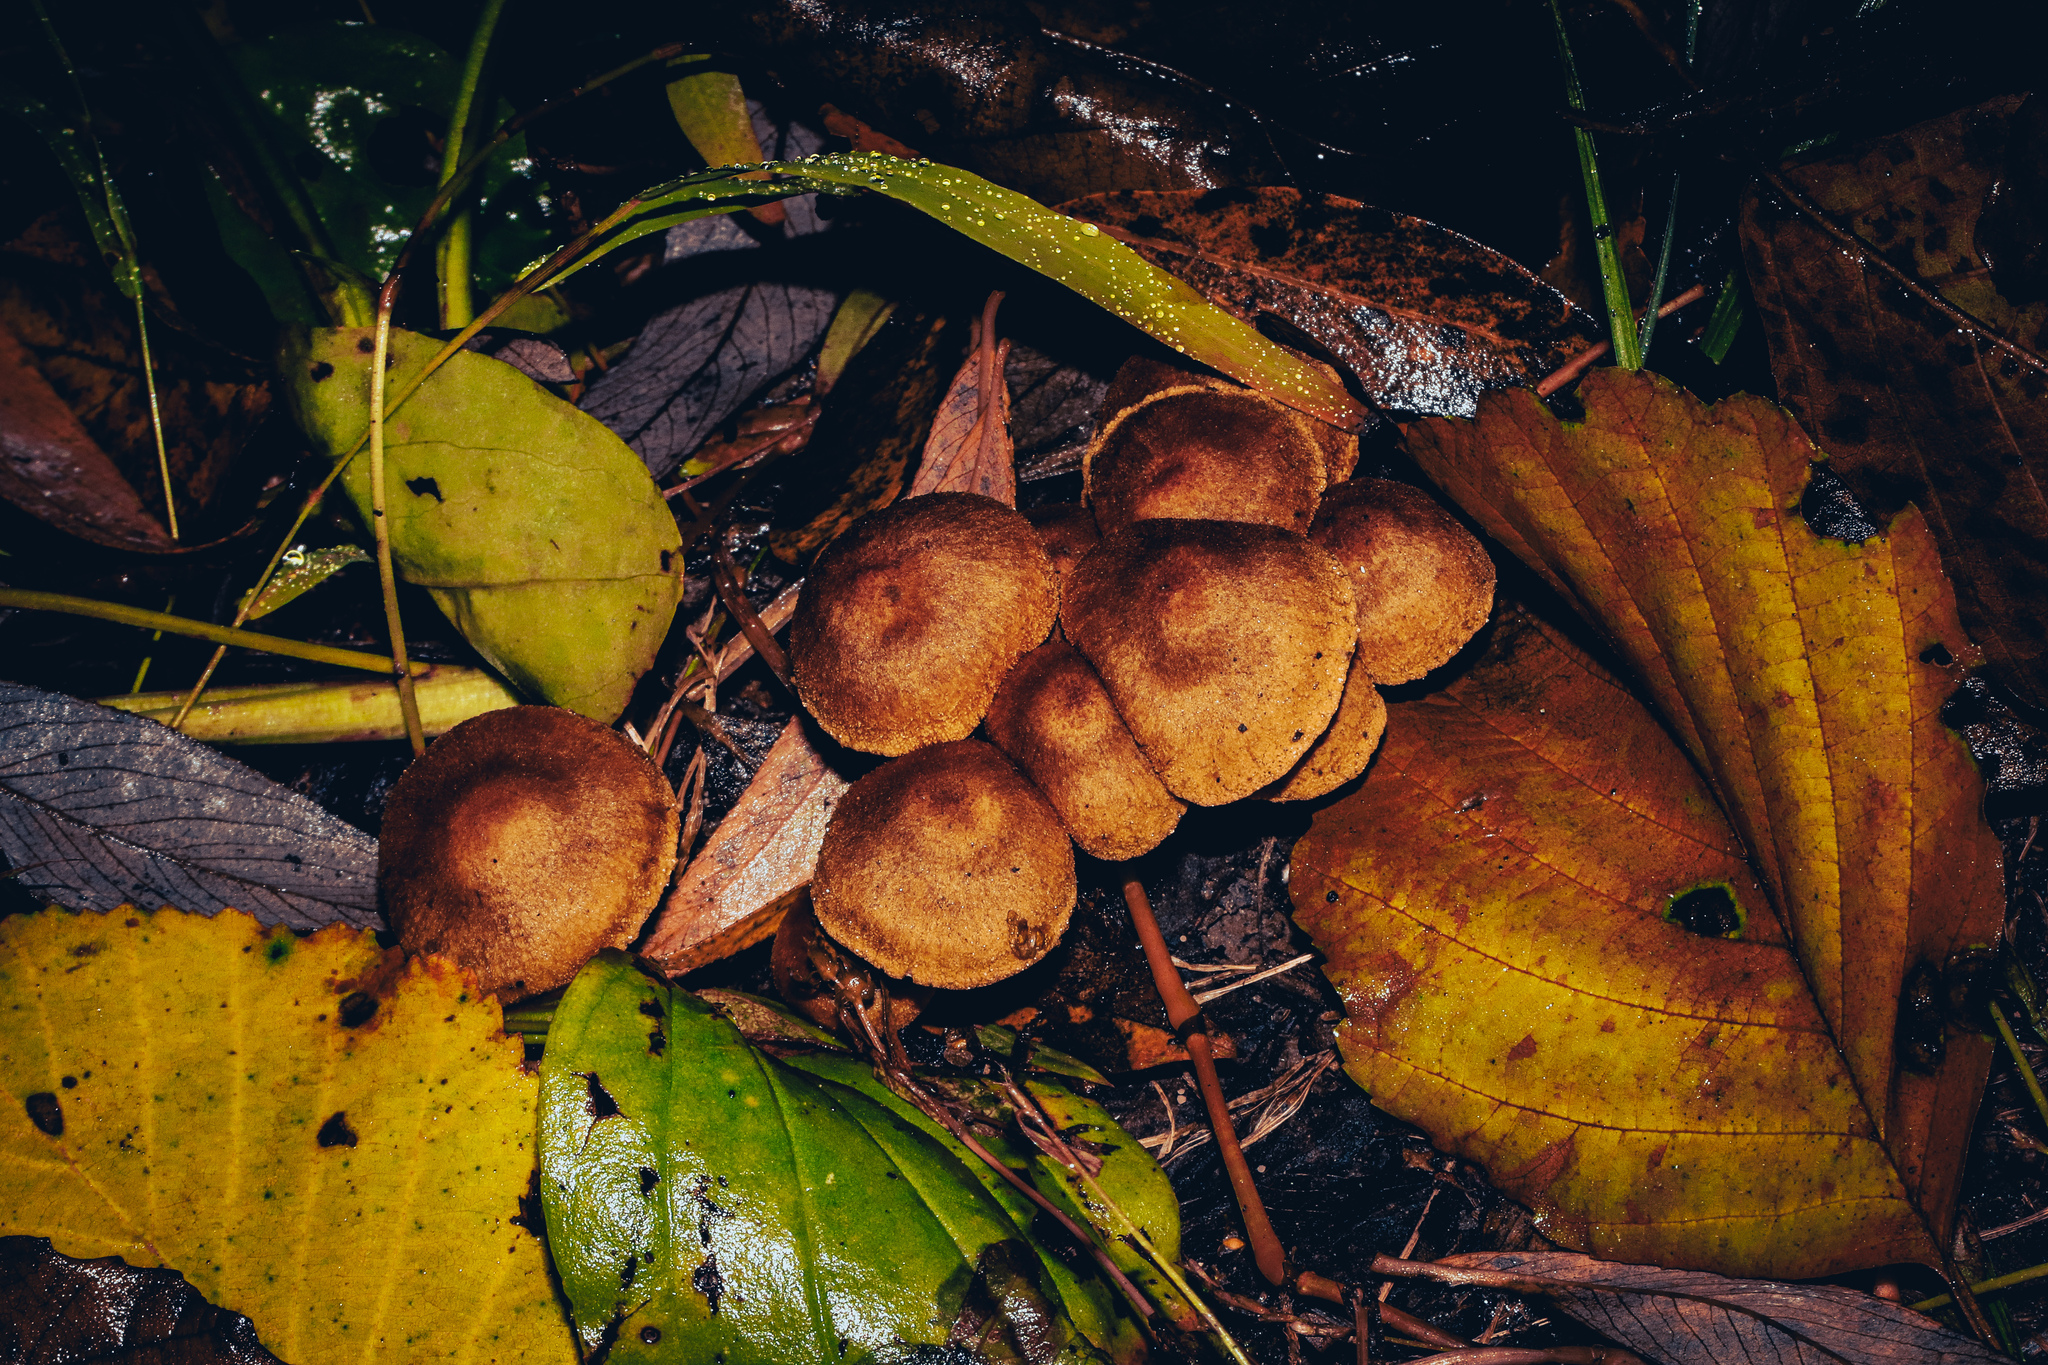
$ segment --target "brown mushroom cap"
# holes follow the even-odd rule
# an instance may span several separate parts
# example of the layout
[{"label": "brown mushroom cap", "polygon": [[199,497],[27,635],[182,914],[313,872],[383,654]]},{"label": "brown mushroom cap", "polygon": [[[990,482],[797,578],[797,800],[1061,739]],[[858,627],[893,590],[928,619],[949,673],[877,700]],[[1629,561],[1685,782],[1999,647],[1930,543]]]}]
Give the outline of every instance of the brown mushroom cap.
[{"label": "brown mushroom cap", "polygon": [[1364,772],[1384,735],[1388,715],[1385,702],[1370,673],[1354,657],[1336,715],[1325,732],[1285,777],[1255,794],[1271,801],[1305,800],[1323,796]]},{"label": "brown mushroom cap", "polygon": [[813,902],[820,923],[832,938],[889,975],[946,990],[986,986],[1021,971],[1050,951],[1065,930],[1077,896],[1072,845],[1052,806],[1000,753],[985,743],[969,740],[936,745],[885,764],[856,781],[840,800],[823,840],[812,885]]},{"label": "brown mushroom cap", "polygon": [[1087,498],[1105,535],[1147,518],[1208,519],[1265,523],[1306,535],[1326,481],[1324,454],[1307,419],[1281,403],[1250,390],[1188,385],[1153,394],[1112,417],[1083,457]]},{"label": "brown mushroom cap", "polygon": [[1328,491],[1310,537],[1337,557],[1347,572],[1358,607],[1358,658],[1382,686],[1412,681],[1447,662],[1484,624],[1491,609],[1496,570],[1482,546],[1455,518],[1420,489],[1390,480],[1356,479]]},{"label": "brown mushroom cap", "polygon": [[1061,619],[1065,633],[1093,665],[1150,764],[1173,794],[1197,805],[1217,805],[1242,798],[1286,774],[1324,731],[1337,709],[1356,634],[1356,613],[1343,570],[1326,552],[1297,535],[1269,526],[1213,521],[1151,520],[1110,535],[1067,579]]},{"label": "brown mushroom cap", "polygon": [[[1132,356],[1118,370],[1106,392],[1100,411],[1112,417],[1167,389],[1194,385],[1227,392],[1241,391],[1241,386],[1208,370],[1140,354]],[[1324,466],[1328,483],[1332,484],[1351,477],[1361,453],[1357,434],[1303,414],[1324,454]],[[1340,383],[1342,378],[1332,366],[1303,354],[1302,360]]]},{"label": "brown mushroom cap", "polygon": [[557,707],[522,706],[479,715],[447,732],[407,769],[389,793],[379,847],[379,881],[391,919],[407,952],[447,955],[476,974],[483,990],[518,997],[566,984],[599,949],[629,944],[659,900],[676,860],[679,818],[673,787],[638,747],[602,725]]},{"label": "brown mushroom cap", "polygon": [[1175,828],[1185,808],[1151,769],[1096,673],[1079,651],[1057,638],[1026,655],[1010,673],[991,704],[986,723],[989,736],[1051,802],[1075,840],[1088,854],[1108,861],[1135,858],[1157,846]]},{"label": "brown mushroom cap", "polygon": [[858,998],[866,984],[878,984],[887,995],[887,1015],[882,1021],[891,1032],[912,1024],[931,997],[931,989],[884,977],[882,973],[832,942],[818,923],[809,895],[800,895],[777,928],[770,955],[770,968],[776,990],[786,1004],[822,1029],[837,1030],[842,1026],[829,970]]},{"label": "brown mushroom cap", "polygon": [[1035,529],[1056,575],[1063,577],[1084,556],[1100,542],[1101,536],[1094,514],[1087,506],[1078,504],[1056,504],[1026,510],[1023,514]]},{"label": "brown mushroom cap", "polygon": [[850,748],[891,756],[970,734],[1014,660],[1046,638],[1056,616],[1058,580],[1031,524],[1017,511],[983,495],[944,493],[908,499],[860,519],[821,554],[801,593],[791,627],[790,654],[798,693],[825,731]]}]

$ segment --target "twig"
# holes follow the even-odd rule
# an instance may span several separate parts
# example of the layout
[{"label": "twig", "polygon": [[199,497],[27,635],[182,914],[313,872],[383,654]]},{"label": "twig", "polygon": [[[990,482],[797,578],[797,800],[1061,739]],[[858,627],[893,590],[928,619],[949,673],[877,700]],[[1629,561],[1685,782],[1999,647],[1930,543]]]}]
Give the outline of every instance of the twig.
[{"label": "twig", "polygon": [[1123,895],[1171,1024],[1187,1048],[1207,1110],[1212,1134],[1224,1163],[1260,1271],[1271,1284],[1279,1285],[1286,1279],[1285,1253],[1272,1227],[1237,1138],[1215,1066],[1205,1019],[1172,965],[1171,957],[1141,884],[1135,877],[1125,880]]},{"label": "twig", "polygon": [[1979,1241],[1988,1241],[2003,1237],[2043,1221],[2048,1221],[2048,1206],[2026,1215],[2019,1219],[1978,1233]]},{"label": "twig", "polygon": [[[1601,341],[1582,352],[1537,383],[1535,389],[1538,396],[1547,396],[1575,381],[1596,362],[1611,351],[1611,341]],[[1705,297],[1707,290],[1705,284],[1697,284],[1658,307],[1658,317],[1666,317]]]},{"label": "twig", "polygon": [[[313,644],[190,620],[153,611],[67,595],[0,587],[0,607],[49,611],[77,615],[219,643],[223,654],[228,646],[249,648],[260,652],[390,675],[395,663],[389,656]],[[424,671],[425,665],[412,665],[414,671]]]},{"label": "twig", "polygon": [[399,280],[393,275],[380,290],[370,373],[369,471],[373,536],[395,679],[406,729],[415,757],[425,754],[426,743],[407,660],[391,547],[387,514],[384,445],[386,363],[389,355],[390,325]]},{"label": "twig", "polygon": [[1191,997],[1196,1003],[1202,1005],[1236,990],[1285,973],[1312,961],[1315,953],[1309,952],[1300,955],[1282,964],[1230,982],[1224,985],[1200,991]]},{"label": "twig", "polygon": [[[732,616],[756,653],[784,687],[794,690],[788,658],[745,595],[738,567],[723,544],[714,538],[712,572],[713,584],[728,613]],[[694,498],[686,492],[681,495],[686,507],[700,523],[708,523],[710,519]]]},{"label": "twig", "polygon": [[1620,1347],[1602,1346],[1565,1346],[1542,1348],[1475,1346],[1428,1356],[1412,1361],[1407,1365],[1645,1365],[1640,1357]]},{"label": "twig", "polygon": [[[1463,1349],[1473,1344],[1397,1307],[1381,1302],[1376,1310],[1383,1323],[1392,1330],[1440,1349]],[[1295,1287],[1298,1293],[1342,1304],[1361,1292],[1314,1272],[1304,1272],[1296,1278]]]}]

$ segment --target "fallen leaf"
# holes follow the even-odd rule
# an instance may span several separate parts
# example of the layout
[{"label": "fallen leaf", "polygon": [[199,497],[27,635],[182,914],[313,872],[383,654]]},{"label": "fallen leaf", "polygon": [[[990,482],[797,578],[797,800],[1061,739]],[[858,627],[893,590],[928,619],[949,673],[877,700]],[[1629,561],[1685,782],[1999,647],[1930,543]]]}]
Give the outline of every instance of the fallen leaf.
[{"label": "fallen leaf", "polygon": [[1010,405],[1006,366],[1011,342],[994,338],[987,326],[994,316],[992,307],[985,312],[975,340],[940,403],[920,458],[918,470],[905,497],[943,492],[974,493],[1015,507],[1017,478],[1010,432]]},{"label": "fallen leaf", "polygon": [[1909,502],[1923,509],[1955,586],[1962,623],[2004,682],[2036,707],[2048,707],[2048,496],[2042,492],[2044,452],[2048,452],[2048,368],[2039,357],[2048,326],[2048,290],[2030,281],[2019,258],[2026,249],[2001,231],[1999,203],[2011,209],[2048,154],[2048,127],[2038,98],[2011,96],[1945,116],[1833,157],[1783,171],[1786,179],[1838,224],[1874,244],[1884,260],[1981,323],[1962,326],[1847,250],[1763,185],[1744,199],[1742,245],[1781,397],[1827,451],[1832,468],[1866,509],[1883,521]]},{"label": "fallen leaf", "polygon": [[214,1308],[175,1271],[133,1268],[116,1258],[79,1260],[56,1254],[46,1238],[0,1237],[0,1340],[9,1346],[9,1359],[16,1362],[129,1361],[166,1365],[264,1365],[277,1359],[263,1348],[246,1316]]},{"label": "fallen leaf", "polygon": [[274,572],[245,619],[256,620],[288,604],[352,564],[374,562],[372,556],[353,544],[311,550],[303,545],[294,546],[281,557]]},{"label": "fallen leaf", "polygon": [[1627,1347],[1670,1365],[1977,1365],[2010,1359],[1915,1312],[1859,1291],[1836,1286],[1725,1278],[1711,1274],[1604,1262],[1568,1253],[1468,1253],[1413,1267],[1416,1278],[1546,1296],[1562,1311]]},{"label": "fallen leaf", "polygon": [[63,531],[101,545],[124,550],[163,551],[174,547],[163,527],[145,509],[140,497],[40,373],[33,358],[8,328],[0,324],[0,496]]},{"label": "fallen leaf", "polygon": [[[696,294],[650,318],[624,357],[594,381],[580,405],[619,434],[643,458],[654,477],[663,479],[747,402],[806,359],[825,336],[839,298],[835,291],[792,279],[792,246],[828,227],[807,200],[789,201],[787,219],[778,227],[743,226],[737,215],[699,219],[668,230],[661,271],[648,285]],[[823,138],[798,124],[779,128],[753,103],[754,134],[778,155],[796,159],[821,149]]]},{"label": "fallen leaf", "polygon": [[247,1315],[280,1358],[311,1364],[383,1353],[505,1361],[570,1361],[573,1351],[531,1222],[517,1223],[533,1175],[535,1079],[522,1068],[523,1045],[499,1032],[499,1009],[448,963],[380,951],[372,935],[336,925],[304,940],[235,912],[213,917],[129,910],[124,919],[49,911],[0,921],[0,1011],[23,1023],[0,1034],[0,1075],[8,1117],[0,1117],[0,1147],[12,1181],[0,1232],[47,1237],[66,1256],[106,1256],[178,1270],[216,1306]]},{"label": "fallen leaf", "polygon": [[[616,436],[512,367],[482,355],[459,351],[387,419],[385,463],[392,556],[400,577],[425,588],[479,654],[525,694],[608,723],[618,716],[664,640],[681,593],[681,531],[640,461]],[[367,427],[369,328],[290,332],[279,365],[300,427],[328,459],[347,454]],[[422,369],[439,347],[431,337],[393,330],[389,379],[394,389]],[[367,455],[355,458],[340,480],[365,524],[372,518]]]},{"label": "fallen leaf", "polygon": [[[207,744],[308,744],[403,739],[407,734],[396,689],[389,680],[343,680],[331,683],[254,685],[209,688],[186,718],[178,733]],[[433,666],[414,678],[415,699],[425,735],[436,736],[483,712],[521,705],[521,700],[499,677],[484,670],[446,664]],[[117,695],[95,699],[96,704],[168,725],[183,708],[190,689]]]},{"label": "fallen leaf", "polygon": [[1011,405],[1011,430],[1019,481],[1030,481],[1080,469],[1083,454],[1096,433],[1109,380],[1083,366],[1071,365],[1021,342],[1011,348],[1005,370]]},{"label": "fallen leaf", "polygon": [[610,1341],[612,1360],[831,1362],[844,1357],[971,1344],[991,1358],[1044,1362],[1091,1359],[1028,1232],[946,1146],[859,1090],[821,1080],[752,1048],[729,1022],[691,995],[642,975],[622,954],[607,952],[583,970],[555,1010],[541,1067],[542,1199],[561,1283],[586,1351]]},{"label": "fallen leaf", "polygon": [[672,977],[727,956],[773,934],[784,913],[809,884],[830,815],[851,782],[833,763],[845,763],[840,751],[798,715],[786,724],[737,802],[668,892],[642,952]]},{"label": "fallen leaf", "polygon": [[130,901],[183,904],[204,915],[235,906],[265,922],[306,929],[337,922],[377,927],[376,841],[303,798],[201,743],[153,721],[29,687],[0,682],[0,846],[21,885],[46,897],[88,910],[111,911]]},{"label": "fallen leaf", "polygon": [[1130,191],[1077,200],[1059,207],[1135,248],[1143,258],[1185,280],[1217,306],[1246,321],[1275,316],[1325,350],[1357,378],[1375,407],[1417,414],[1470,416],[1481,393],[1531,383],[1601,338],[1596,322],[1510,258],[1437,225],[1339,197],[1265,188],[1165,193]]}]

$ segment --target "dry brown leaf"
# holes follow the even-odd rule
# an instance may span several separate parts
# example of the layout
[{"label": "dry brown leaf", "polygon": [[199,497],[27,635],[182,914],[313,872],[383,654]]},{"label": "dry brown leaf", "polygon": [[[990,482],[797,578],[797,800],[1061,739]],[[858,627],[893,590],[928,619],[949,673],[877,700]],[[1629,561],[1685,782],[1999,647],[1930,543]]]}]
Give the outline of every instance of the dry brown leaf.
[{"label": "dry brown leaf", "polygon": [[1009,340],[994,341],[992,324],[996,294],[977,325],[976,338],[940,404],[922,453],[920,465],[906,497],[945,492],[971,493],[993,498],[1013,508],[1016,504],[1016,478],[1014,452],[1010,432],[1010,403],[1005,369],[1011,347]]}]

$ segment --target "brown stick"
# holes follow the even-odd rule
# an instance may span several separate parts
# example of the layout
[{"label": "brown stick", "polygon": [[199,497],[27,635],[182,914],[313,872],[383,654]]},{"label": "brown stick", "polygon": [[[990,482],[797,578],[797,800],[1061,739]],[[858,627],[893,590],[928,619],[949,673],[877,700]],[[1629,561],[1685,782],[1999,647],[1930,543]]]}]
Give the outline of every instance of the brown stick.
[{"label": "brown stick", "polygon": [[[1611,341],[1601,341],[1578,355],[1538,382],[1536,389],[1538,396],[1547,396],[1573,382],[1611,350]],[[1658,307],[1658,318],[1665,318],[1705,296],[1707,287],[1703,284],[1697,284]]]},{"label": "brown stick", "polygon": [[[1381,1302],[1377,1307],[1380,1318],[1391,1330],[1415,1340],[1447,1350],[1468,1348],[1473,1344],[1399,1308]],[[1295,1287],[1298,1293],[1336,1303],[1346,1303],[1354,1291],[1340,1283],[1313,1272],[1304,1272],[1296,1278]]]},{"label": "brown stick", "polygon": [[1285,1253],[1266,1213],[1234,1129],[1215,1066],[1206,1021],[1178,975],[1141,883],[1134,877],[1124,881],[1124,898],[1172,1027],[1183,1036],[1205,1105],[1214,1139],[1222,1157],[1260,1271],[1270,1284],[1281,1285],[1286,1279]]},{"label": "brown stick", "polygon": [[1547,1348],[1473,1347],[1445,1352],[1411,1361],[1408,1365],[1643,1365],[1641,1358],[1621,1347],[1564,1346]]}]

